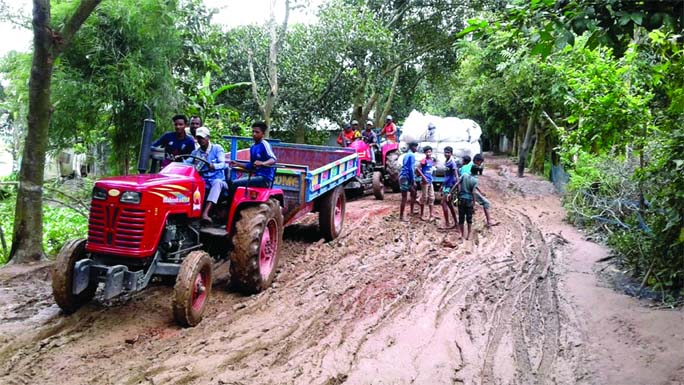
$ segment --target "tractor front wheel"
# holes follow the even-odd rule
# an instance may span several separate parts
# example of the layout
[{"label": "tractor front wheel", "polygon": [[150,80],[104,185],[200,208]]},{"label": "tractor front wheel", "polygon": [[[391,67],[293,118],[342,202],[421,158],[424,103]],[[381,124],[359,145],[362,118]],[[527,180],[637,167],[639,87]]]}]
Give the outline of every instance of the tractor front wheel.
[{"label": "tractor front wheel", "polygon": [[379,200],[383,200],[384,198],[384,184],[382,178],[382,173],[379,171],[374,171],[373,174],[372,179],[372,183],[373,193],[376,199]]},{"label": "tractor front wheel", "polygon": [[88,302],[94,297],[97,287],[97,282],[90,282],[86,288],[79,294],[73,294],[73,283],[75,263],[80,260],[86,258],[85,246],[86,240],[81,238],[67,241],[58,254],[54,266],[52,274],[52,279],[53,297],[60,308],[67,314],[73,313],[84,304]]},{"label": "tractor front wheel", "polygon": [[323,195],[319,210],[319,228],[325,240],[329,242],[338,237],[342,230],[344,220],[346,203],[344,191],[342,186],[336,188],[324,196]]},{"label": "tractor front wheel", "polygon": [[193,251],[188,254],[183,261],[174,287],[173,308],[173,312],[176,322],[183,326],[196,326],[201,320],[204,312],[210,295],[212,284],[212,260],[206,252],[202,251]]},{"label": "tractor front wheel", "polygon": [[235,234],[233,238],[234,249],[231,255],[230,262],[231,284],[239,291],[250,294],[257,293],[269,287],[274,279],[279,259],[279,251],[284,230],[282,210],[279,203],[271,198],[268,202],[243,209],[240,213],[240,218],[235,226]]}]

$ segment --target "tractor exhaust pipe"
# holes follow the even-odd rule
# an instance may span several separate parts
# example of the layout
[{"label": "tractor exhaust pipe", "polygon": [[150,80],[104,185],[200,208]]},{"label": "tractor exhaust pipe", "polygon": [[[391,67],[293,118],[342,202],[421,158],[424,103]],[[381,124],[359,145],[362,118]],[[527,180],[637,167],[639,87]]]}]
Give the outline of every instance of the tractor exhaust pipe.
[{"label": "tractor exhaust pipe", "polygon": [[155,122],[152,118],[152,112],[149,106],[143,105],[147,113],[147,118],[144,120],[142,132],[142,137],[139,157],[138,168],[139,173],[142,174],[146,173],[148,169],[148,163],[150,159],[151,150],[152,136],[155,130],[156,126]]}]

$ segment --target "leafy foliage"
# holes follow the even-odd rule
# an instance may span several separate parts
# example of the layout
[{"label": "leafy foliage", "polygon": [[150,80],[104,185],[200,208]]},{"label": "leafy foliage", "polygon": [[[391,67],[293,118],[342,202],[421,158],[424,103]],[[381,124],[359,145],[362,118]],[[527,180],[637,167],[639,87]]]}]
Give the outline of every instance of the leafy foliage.
[{"label": "leafy foliage", "polygon": [[551,65],[555,72],[557,80],[557,94],[563,99],[565,110],[564,127],[560,129],[561,152],[567,161],[581,150],[596,153],[609,151],[629,145],[639,144],[641,137],[648,135],[649,125],[652,119],[649,106],[652,95],[645,84],[638,79],[639,67],[639,55],[634,46],[622,59],[615,59],[610,49],[600,48],[590,49],[580,44],[570,47],[570,45],[556,55]]},{"label": "leafy foliage", "polygon": [[[81,213],[66,205],[57,203],[53,200],[43,205],[43,246],[46,253],[49,257],[56,255],[66,241],[73,238],[82,237],[87,233],[88,219]],[[3,194],[0,198],[0,222],[8,248],[12,241],[14,210],[16,195],[16,191],[7,194]],[[0,249],[0,266],[9,260],[9,249]],[[90,189],[84,187],[83,194],[89,193]],[[64,202],[64,196],[58,199]],[[50,195],[46,198],[50,199]]]}]

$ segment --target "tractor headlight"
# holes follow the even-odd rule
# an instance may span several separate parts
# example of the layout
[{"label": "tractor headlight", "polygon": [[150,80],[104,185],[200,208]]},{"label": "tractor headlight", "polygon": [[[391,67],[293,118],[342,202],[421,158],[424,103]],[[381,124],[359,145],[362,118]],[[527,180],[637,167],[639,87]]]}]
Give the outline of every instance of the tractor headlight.
[{"label": "tractor headlight", "polygon": [[139,204],[141,199],[141,195],[140,192],[126,191],[127,192],[123,192],[120,198],[120,202],[123,203]]},{"label": "tractor headlight", "polygon": [[98,187],[94,187],[92,193],[92,197],[93,199],[102,200],[106,200],[107,198],[107,193],[105,189]]}]

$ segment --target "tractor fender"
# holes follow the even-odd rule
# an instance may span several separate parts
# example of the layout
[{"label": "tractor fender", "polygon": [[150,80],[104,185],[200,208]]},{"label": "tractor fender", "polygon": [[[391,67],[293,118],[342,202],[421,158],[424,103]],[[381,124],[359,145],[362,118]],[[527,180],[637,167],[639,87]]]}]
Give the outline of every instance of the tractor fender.
[{"label": "tractor fender", "polygon": [[233,197],[230,208],[227,220],[226,228],[229,234],[233,234],[235,228],[236,214],[245,207],[256,204],[268,202],[269,199],[273,198],[277,200],[282,208],[284,205],[284,195],[281,189],[260,188],[254,187],[241,187],[243,186],[237,188]]}]

